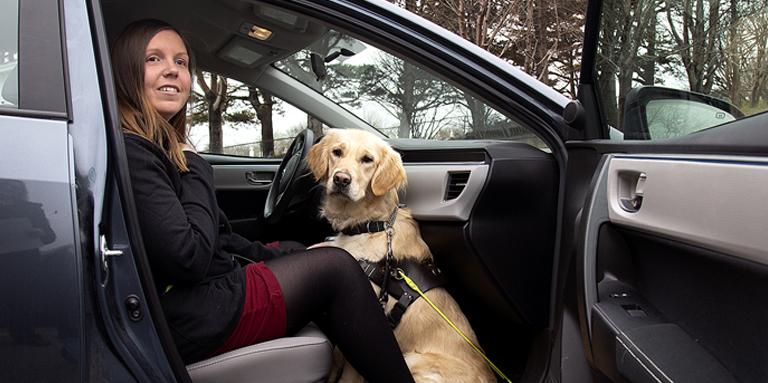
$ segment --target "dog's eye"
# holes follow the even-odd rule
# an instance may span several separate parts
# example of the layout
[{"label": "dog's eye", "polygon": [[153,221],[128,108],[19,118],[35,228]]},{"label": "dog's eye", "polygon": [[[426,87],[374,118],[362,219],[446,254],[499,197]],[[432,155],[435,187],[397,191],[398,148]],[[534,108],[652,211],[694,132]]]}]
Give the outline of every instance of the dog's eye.
[{"label": "dog's eye", "polygon": [[343,153],[341,149],[337,148],[335,149],[333,149],[332,153],[334,156],[341,157]]},{"label": "dog's eye", "polygon": [[373,158],[370,156],[366,155],[362,157],[361,160],[362,163],[369,163],[373,162]]}]

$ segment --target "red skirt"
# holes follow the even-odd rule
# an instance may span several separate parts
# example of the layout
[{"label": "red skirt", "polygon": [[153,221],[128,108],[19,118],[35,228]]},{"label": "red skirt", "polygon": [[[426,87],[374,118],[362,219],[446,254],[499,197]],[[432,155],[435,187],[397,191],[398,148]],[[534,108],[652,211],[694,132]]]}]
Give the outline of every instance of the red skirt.
[{"label": "red skirt", "polygon": [[262,262],[246,265],[245,270],[246,288],[243,309],[237,325],[233,332],[224,344],[214,353],[216,355],[264,341],[278,338],[284,336],[286,332],[286,310],[284,298],[278,282],[273,273]]}]

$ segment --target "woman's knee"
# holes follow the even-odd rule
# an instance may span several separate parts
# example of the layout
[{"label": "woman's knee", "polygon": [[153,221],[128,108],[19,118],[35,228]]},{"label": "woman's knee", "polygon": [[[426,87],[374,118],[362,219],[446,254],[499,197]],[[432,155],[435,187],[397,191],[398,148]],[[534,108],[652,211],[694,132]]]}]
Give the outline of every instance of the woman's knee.
[{"label": "woman's knee", "polygon": [[319,261],[323,265],[319,267],[326,270],[337,276],[340,275],[351,276],[355,278],[363,277],[365,279],[358,261],[346,251],[342,249],[334,247],[323,247],[310,250],[312,254],[308,254]]},{"label": "woman's knee", "polygon": [[321,257],[330,264],[337,265],[341,267],[348,267],[351,265],[357,265],[357,261],[345,250],[337,247],[319,247],[313,249],[309,251],[313,257]]}]

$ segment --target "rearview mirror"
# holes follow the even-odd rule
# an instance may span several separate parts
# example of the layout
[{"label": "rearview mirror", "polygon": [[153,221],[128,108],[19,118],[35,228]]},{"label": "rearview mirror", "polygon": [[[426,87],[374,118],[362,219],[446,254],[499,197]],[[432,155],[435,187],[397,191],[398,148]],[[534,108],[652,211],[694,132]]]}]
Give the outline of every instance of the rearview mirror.
[{"label": "rearview mirror", "polygon": [[321,81],[327,74],[326,66],[325,65],[325,61],[323,57],[316,53],[311,53],[310,58],[311,69],[316,76],[316,80]]},{"label": "rearview mirror", "polygon": [[624,139],[645,140],[671,138],[685,135],[731,121],[745,116],[740,110],[726,101],[707,95],[675,89],[652,86],[643,86],[631,90],[627,95],[625,102],[623,122]]}]

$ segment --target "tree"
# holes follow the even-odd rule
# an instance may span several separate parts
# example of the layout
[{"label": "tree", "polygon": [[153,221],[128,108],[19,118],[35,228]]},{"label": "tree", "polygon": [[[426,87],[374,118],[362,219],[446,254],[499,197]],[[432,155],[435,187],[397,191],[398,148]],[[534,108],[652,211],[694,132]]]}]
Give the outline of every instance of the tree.
[{"label": "tree", "polygon": [[577,78],[572,74],[576,73],[579,65],[583,34],[582,29],[586,6],[586,0],[455,0],[405,1],[400,0],[395,3],[440,25],[495,55],[512,63],[543,82],[575,95]]},{"label": "tree", "polygon": [[248,86],[248,101],[256,112],[256,115],[261,124],[261,151],[263,157],[272,157],[275,153],[274,142],[273,119],[272,120],[275,104],[275,100],[272,94],[265,90],[260,90],[252,86]]},{"label": "tree", "polygon": [[767,5],[765,0],[760,1],[742,2],[731,0],[728,15],[729,24],[725,34],[720,40],[722,66],[715,76],[715,90],[717,94],[728,99],[743,111],[748,112],[759,111],[761,100],[765,101],[765,89],[768,78],[768,58],[765,54],[768,50],[768,15],[764,10]]},{"label": "tree", "polygon": [[274,145],[274,137],[272,117],[275,112],[282,113],[276,100],[270,92],[235,81],[209,72],[196,71],[197,84],[203,93],[192,92],[191,101],[190,125],[207,123],[209,131],[209,142],[208,151],[215,153],[223,153],[223,122],[230,122],[236,127],[243,124],[253,126],[254,119],[258,117],[261,127],[261,142],[260,147],[262,156],[273,156],[275,152]]},{"label": "tree", "polygon": [[729,15],[730,20],[730,24],[727,30],[727,37],[723,39],[722,51],[725,59],[722,68],[720,78],[715,78],[715,81],[722,79],[725,81],[719,81],[721,86],[733,104],[737,105],[741,103],[741,74],[743,70],[743,47],[738,38],[742,32],[743,28],[740,18],[737,5],[737,0],[730,0],[731,4]]},{"label": "tree", "polygon": [[390,55],[382,54],[374,65],[369,65],[360,69],[360,93],[370,101],[378,103],[385,111],[398,119],[399,123],[397,137],[404,138],[433,138],[445,123],[456,115],[454,109],[458,95],[453,87],[412,64]]},{"label": "tree", "polygon": [[659,34],[656,28],[658,21],[658,15],[662,8],[659,0],[617,0],[603,10],[602,21],[597,60],[598,84],[603,112],[608,123],[617,128],[621,126],[625,98],[631,89],[634,81],[650,85],[655,82],[655,63],[666,61],[666,57],[658,49]]},{"label": "tree", "polygon": [[[493,54],[518,66],[541,81],[575,97],[578,80],[577,75],[580,65],[583,32],[582,28],[586,6],[586,0],[434,0],[428,1],[396,0],[395,3],[440,25]],[[474,136],[482,137],[497,131],[496,123],[491,117],[491,110],[486,104],[467,92],[462,92],[462,102],[469,114],[467,119]],[[402,80],[404,95],[408,93],[409,83],[408,67],[405,66]],[[404,111],[400,126],[400,137],[410,128],[406,124],[408,111]]]},{"label": "tree", "polygon": [[722,0],[674,0],[667,1],[668,5],[666,9],[667,24],[675,43],[674,50],[679,53],[686,73],[690,91],[711,94],[715,74],[722,62],[719,57],[720,52],[718,43],[722,33],[726,28],[725,14]]},{"label": "tree", "polygon": [[[228,106],[227,93],[227,79],[212,73],[196,70],[196,76],[197,82],[202,90],[202,97],[198,97],[197,100],[204,100],[207,107],[205,111],[207,118],[209,133],[209,151],[215,153],[222,153],[223,148],[222,125],[225,111]],[[209,82],[205,82],[207,77]],[[193,116],[193,122],[196,117]]]},{"label": "tree", "polygon": [[750,68],[752,83],[749,96],[750,104],[752,108],[758,107],[761,99],[765,102],[768,97],[768,17],[764,10],[767,2],[762,2],[761,7],[764,12],[755,12],[750,19],[749,28],[751,35],[754,48]]}]

